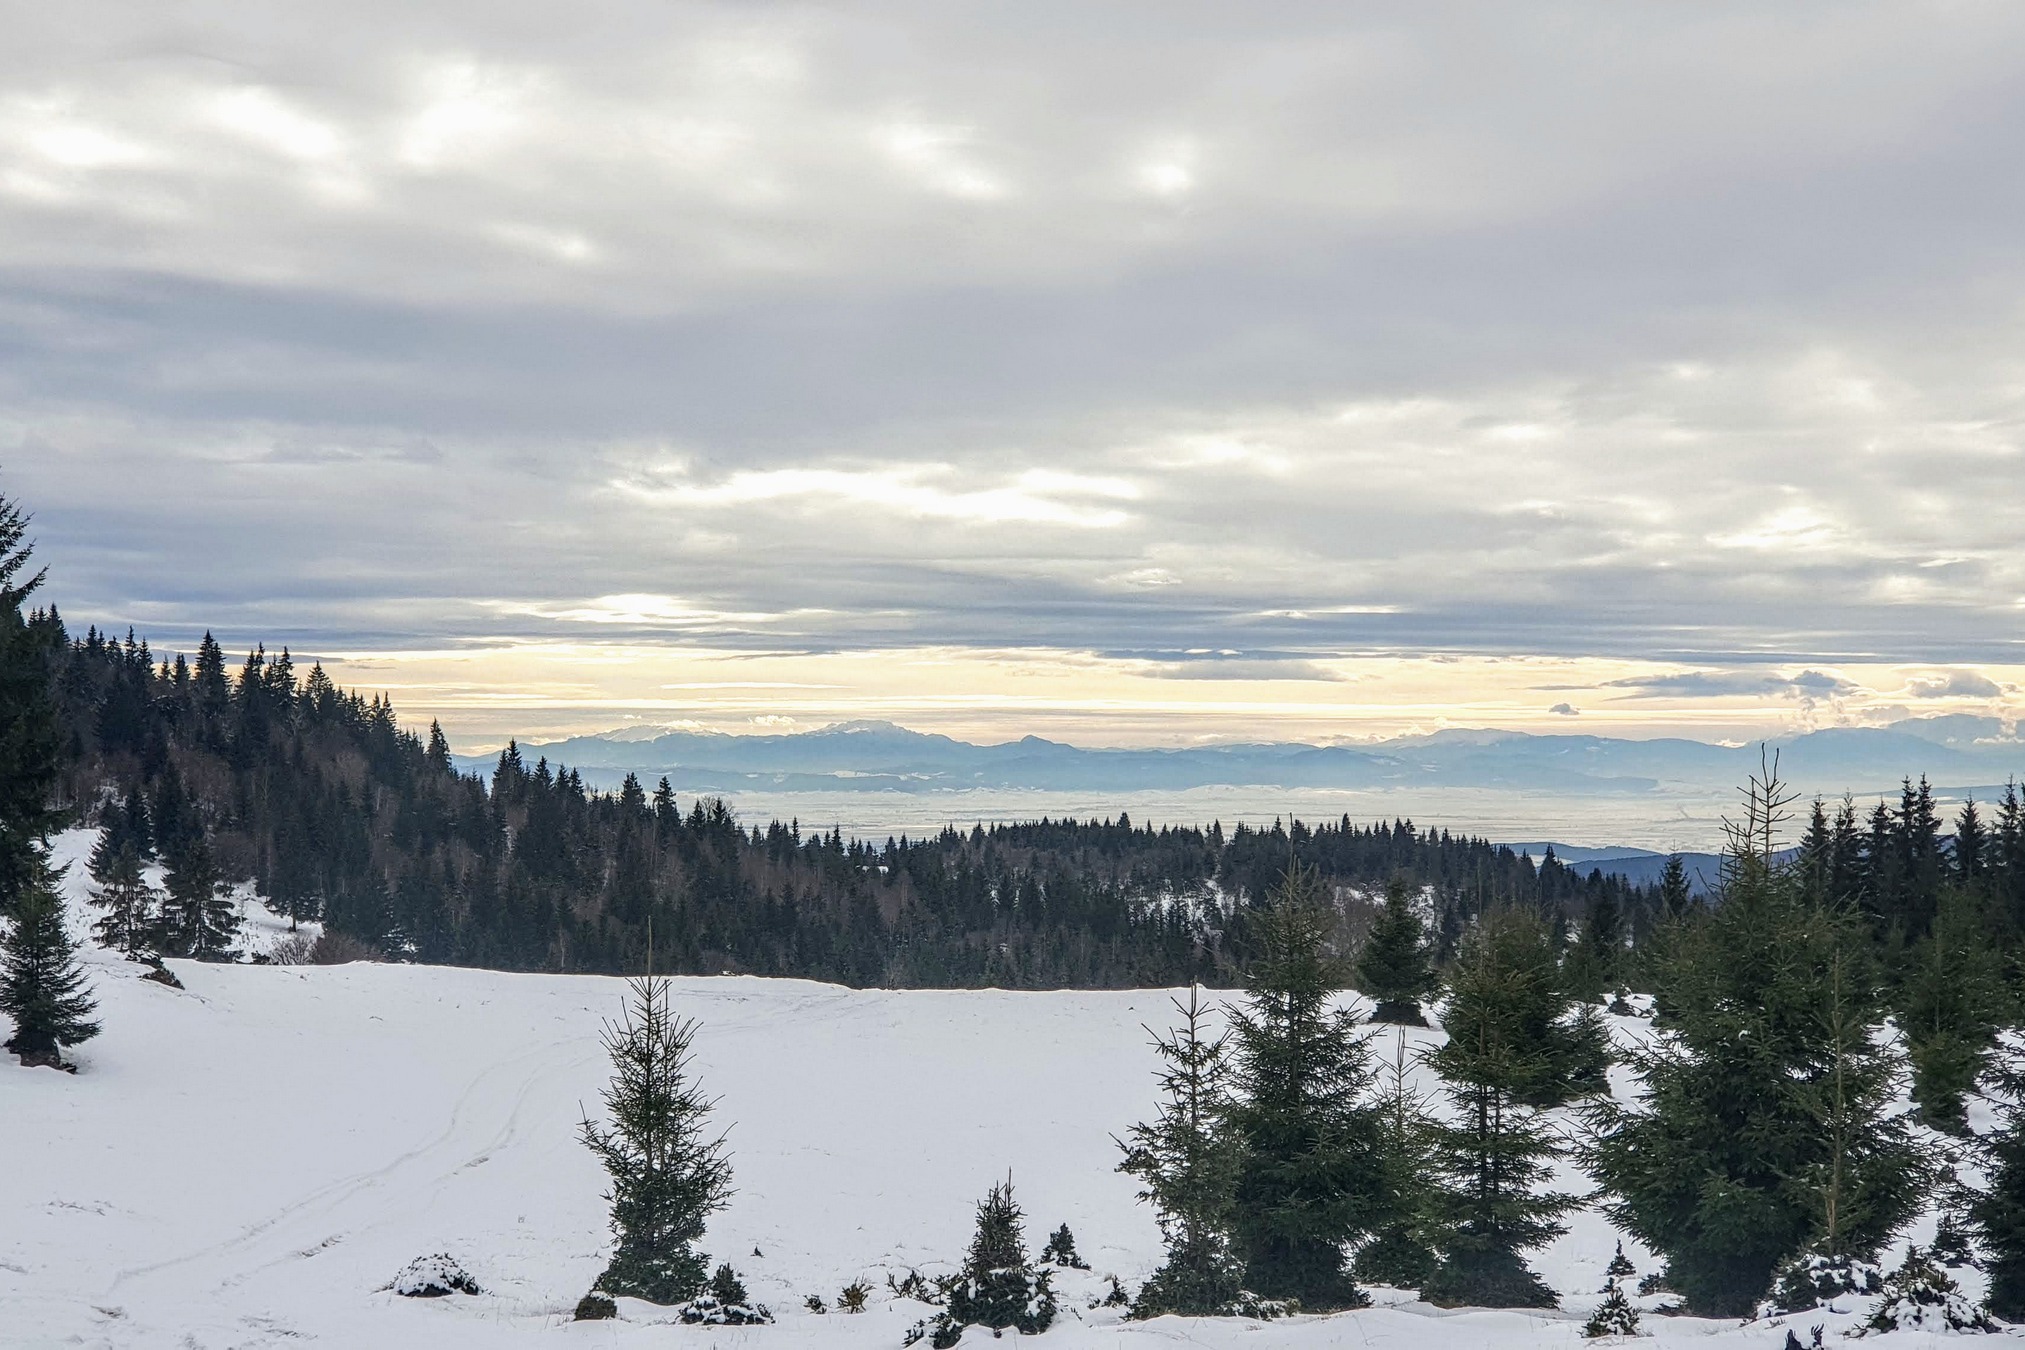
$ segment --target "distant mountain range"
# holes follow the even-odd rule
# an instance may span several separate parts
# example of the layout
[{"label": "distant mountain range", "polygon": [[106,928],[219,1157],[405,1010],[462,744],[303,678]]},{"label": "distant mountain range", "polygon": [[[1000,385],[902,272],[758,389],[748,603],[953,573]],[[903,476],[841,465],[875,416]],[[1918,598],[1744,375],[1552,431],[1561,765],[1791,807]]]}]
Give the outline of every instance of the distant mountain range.
[{"label": "distant mountain range", "polygon": [[[884,722],[859,721],[794,734],[742,735],[635,727],[521,747],[523,756],[576,767],[592,784],[609,786],[631,771],[650,786],[663,775],[682,793],[837,791],[928,793],[965,790],[1142,791],[1227,786],[1303,789],[1483,789],[1558,794],[1641,794],[1683,789],[1728,791],[1758,768],[1758,746],[1732,747],[1676,738],[1640,739],[1455,729],[1354,747],[1285,743],[1225,744],[1173,749],[1087,749],[1032,736],[1001,744],[977,745]],[[1944,794],[1990,797],[2025,766],[2025,741],[1997,719],[1952,715],[1905,719],[1883,727],[1826,729],[1772,742],[1787,780],[1803,793],[1875,795],[1923,773]],[[489,771],[497,756],[458,756],[465,769]]]},{"label": "distant mountain range", "polygon": [[[1594,870],[1619,876],[1635,885],[1654,885],[1658,883],[1669,859],[1669,854],[1627,846],[1587,847],[1542,842],[1509,844],[1515,851],[1528,854],[1538,863],[1550,847],[1560,861],[1583,873]],[[1680,856],[1692,894],[1703,895],[1713,890],[1720,875],[1722,855],[1703,852],[1680,852]],[[1775,854],[1779,858],[1790,857],[1795,850],[1787,849]]]}]

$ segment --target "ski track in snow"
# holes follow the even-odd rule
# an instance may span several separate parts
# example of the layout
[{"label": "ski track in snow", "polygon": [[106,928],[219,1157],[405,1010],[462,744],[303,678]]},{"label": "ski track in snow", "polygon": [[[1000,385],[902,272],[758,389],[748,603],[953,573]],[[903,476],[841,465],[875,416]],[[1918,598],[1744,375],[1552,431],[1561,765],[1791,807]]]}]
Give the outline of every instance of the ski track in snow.
[{"label": "ski track in snow", "polygon": [[[1035,1248],[1066,1219],[1092,1272],[1058,1271],[1063,1313],[1043,1344],[1059,1350],[1193,1345],[1212,1350],[1576,1347],[1617,1236],[1593,1210],[1573,1215],[1570,1233],[1534,1257],[1564,1307],[1549,1311],[1438,1310],[1383,1288],[1368,1311],[1274,1322],[1165,1318],[1135,1325],[1093,1303],[1115,1274],[1134,1287],[1161,1258],[1156,1226],[1116,1167],[1114,1136],[1149,1113],[1155,1096],[1146,1031],[1170,1024],[1169,990],[1060,993],[850,991],[796,980],[677,979],[677,1010],[700,1021],[696,1066],[728,1132],[737,1193],[705,1238],[714,1260],[730,1260],[779,1322],[760,1328],[689,1328],[628,1299],[617,1322],[573,1324],[568,1315],[607,1254],[602,1174],[577,1138],[583,1111],[598,1114],[606,1067],[598,1027],[620,1009],[619,980],[393,966],[228,968],[175,962],[186,992],[138,980],[138,968],[93,949],[87,955],[106,1030],[76,1052],[79,1076],[0,1066],[0,1347],[425,1347],[446,1350],[514,1343],[897,1350],[906,1328],[932,1310],[888,1294],[884,1277],[949,1270],[966,1246],[975,1200],[1010,1169]],[[408,1260],[441,1250],[465,1264],[487,1292],[477,1297],[404,1300],[385,1287]],[[1645,1344],[1724,1342],[1779,1350],[1786,1327],[1647,1316]],[[807,1294],[830,1301],[854,1278],[876,1290],[864,1315],[806,1313]],[[1793,1318],[1803,1342],[1815,1321],[1840,1331],[1855,1313]],[[82,860],[89,834],[61,836],[58,857]],[[1891,1348],[1933,1338],[1909,1331],[1877,1339]],[[81,861],[64,881],[75,902],[85,886]],[[1588,1190],[1580,1174],[1563,1168],[1561,1189]],[[1373,1057],[1389,1061],[1396,1041],[1385,1033]],[[1408,1054],[1439,1036],[1411,1031]],[[1641,1272],[1656,1263],[1627,1240]]]},{"label": "ski track in snow", "polygon": [[[516,1087],[515,1098],[503,1124],[478,1154],[430,1177],[429,1185],[437,1185],[461,1171],[483,1162],[514,1137],[526,1104],[544,1078],[528,1075],[522,1067],[533,1061],[553,1059],[557,1051],[582,1050],[576,1041],[558,1041],[540,1050],[492,1065],[472,1079],[458,1099],[443,1129],[432,1139],[393,1158],[383,1166],[333,1181],[286,1205],[224,1241],[147,1266],[120,1271],[108,1294],[131,1278],[151,1276],[181,1266],[230,1255],[253,1246],[290,1242],[289,1236],[270,1236],[287,1224],[325,1228],[332,1226],[332,1215],[355,1200],[376,1198],[367,1193],[388,1188],[385,1183],[444,1152],[461,1152],[474,1121],[492,1116],[481,1096],[497,1079]],[[307,1249],[293,1251],[268,1263],[310,1256],[345,1239],[346,1232],[335,1233]],[[243,1282],[264,1266],[222,1279],[220,1289]]]}]

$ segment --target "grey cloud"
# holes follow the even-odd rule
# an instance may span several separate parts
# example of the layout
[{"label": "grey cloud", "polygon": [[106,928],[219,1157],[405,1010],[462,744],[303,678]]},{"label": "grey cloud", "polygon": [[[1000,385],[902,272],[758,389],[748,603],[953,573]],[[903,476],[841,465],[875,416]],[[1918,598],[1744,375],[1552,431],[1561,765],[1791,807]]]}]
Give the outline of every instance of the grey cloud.
[{"label": "grey cloud", "polygon": [[1952,697],[1998,697],[2004,692],[2003,687],[1994,681],[1974,671],[1954,670],[1918,677],[1908,682],[1907,691],[1913,698],[1926,699]]},{"label": "grey cloud", "polygon": [[1565,701],[1556,704],[1548,709],[1549,713],[1557,715],[1570,717],[1579,716],[1579,710],[1571,704]]},{"label": "grey cloud", "polygon": [[1687,671],[1664,675],[1630,678],[1605,682],[1602,687],[1634,691],[1630,698],[1684,698],[1776,695],[1809,699],[1831,697],[1856,692],[1860,687],[1839,677],[1812,669],[1791,676],[1745,671]]},{"label": "grey cloud", "polygon": [[1341,681],[1347,677],[1316,661],[1279,655],[1251,655],[1235,652],[1171,654],[1153,659],[1158,662],[1150,672],[1158,677],[1171,679]]},{"label": "grey cloud", "polygon": [[[2025,128],[2025,16],[1994,7],[1951,16],[1883,5],[1526,12],[1473,6],[1028,8],[1014,18],[928,5],[813,8],[598,5],[562,32],[535,6],[369,3],[314,14],[74,8],[21,19],[0,70],[25,99],[0,117],[0,490],[27,499],[67,609],[184,634],[210,624],[334,644],[582,631],[557,615],[609,594],[668,595],[716,619],[680,631],[731,648],[951,645],[1238,649],[1291,673],[1345,652],[1514,651],[1658,656],[1692,666],[2009,659],[2025,498],[2017,489],[2018,339],[2006,303],[2025,259],[2015,187],[1984,160]],[[972,490],[1018,491],[1024,475],[1100,475],[1132,486],[1101,528],[937,518],[804,494],[705,509],[613,490],[662,460],[716,485],[743,471],[940,473]],[[1704,693],[1835,694],[1746,672],[1709,676]],[[665,626],[602,624],[601,636],[672,641]],[[1259,678],[1227,660],[1174,667]]]}]

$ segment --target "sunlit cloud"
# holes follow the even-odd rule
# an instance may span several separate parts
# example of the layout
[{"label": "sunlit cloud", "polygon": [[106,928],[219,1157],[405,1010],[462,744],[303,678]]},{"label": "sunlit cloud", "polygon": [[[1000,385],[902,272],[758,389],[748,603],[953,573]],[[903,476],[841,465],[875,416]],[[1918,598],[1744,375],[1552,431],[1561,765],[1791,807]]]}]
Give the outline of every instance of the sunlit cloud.
[{"label": "sunlit cloud", "polygon": [[258,87],[245,87],[218,94],[212,102],[212,117],[225,129],[253,143],[295,160],[323,161],[339,154],[344,148],[344,137],[330,124],[291,105],[272,90]]},{"label": "sunlit cloud", "polygon": [[926,125],[906,120],[881,129],[876,141],[894,162],[927,188],[951,197],[975,201],[991,201],[1008,195],[1009,187],[1002,179],[973,162],[975,133],[972,128]]},{"label": "sunlit cloud", "polygon": [[967,490],[955,486],[961,477],[947,466],[906,466],[859,470],[798,468],[736,473],[717,483],[619,484],[622,490],[668,506],[721,507],[792,500],[820,509],[871,507],[899,514],[989,524],[1026,523],[1088,528],[1117,527],[1130,517],[1120,508],[1090,505],[1089,501],[1133,500],[1141,494],[1136,486],[1119,478],[1089,477],[1051,469],[1029,469],[1002,486]]},{"label": "sunlit cloud", "polygon": [[546,78],[533,67],[501,67],[459,57],[422,64],[410,77],[417,98],[398,134],[398,159],[417,170],[477,169],[487,157],[503,152],[535,114],[534,102]]},{"label": "sunlit cloud", "polygon": [[563,623],[671,629],[675,630],[757,626],[781,623],[794,618],[823,614],[823,610],[803,610],[795,614],[720,610],[701,607],[674,596],[651,594],[607,595],[573,605],[557,605],[534,602],[486,601],[485,607],[500,615],[530,617]]},{"label": "sunlit cloud", "polygon": [[1712,535],[1710,541],[1722,547],[1795,552],[1824,550],[1841,542],[1841,534],[1833,522],[1814,509],[1806,506],[1795,506],[1783,509],[1761,518],[1744,529],[1732,533]]}]

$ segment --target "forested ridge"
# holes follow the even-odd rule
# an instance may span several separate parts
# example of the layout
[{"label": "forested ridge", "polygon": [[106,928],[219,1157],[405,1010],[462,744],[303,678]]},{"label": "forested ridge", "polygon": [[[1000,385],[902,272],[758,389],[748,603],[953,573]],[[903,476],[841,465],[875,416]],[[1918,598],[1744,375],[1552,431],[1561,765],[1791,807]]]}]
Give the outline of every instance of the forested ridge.
[{"label": "forested ridge", "polygon": [[[1139,825],[1126,819],[1038,821],[871,842],[776,822],[748,828],[715,799],[678,800],[665,783],[595,792],[571,769],[503,750],[489,779],[456,771],[442,729],[404,730],[389,700],[339,689],[324,671],[257,648],[233,662],[208,634],[195,656],[158,659],[143,639],[70,634],[54,605],[27,615],[26,635],[41,655],[58,730],[57,802],[84,824],[133,813],[143,852],[165,861],[200,843],[222,880],[251,879],[275,907],[398,958],[519,970],[627,972],[644,962],[650,918],[663,970],[800,976],[856,985],[1094,987],[1234,981],[1248,958],[1250,917],[1291,862],[1313,868],[1350,918],[1338,941],[1348,950],[1374,897],[1393,879],[1430,889],[1436,956],[1445,960],[1474,915],[1507,902],[1538,909],[1576,951],[1632,943],[1687,899],[1680,879],[1648,888],[1408,822],[1277,824],[1270,829]],[[1924,783],[1907,783],[1897,804],[1816,804],[1798,859],[1813,893],[1866,915],[1882,942],[1907,954],[1930,934],[1959,945],[1963,929],[1992,930],[2007,949],[2025,937],[2025,813],[2015,792],[1944,822]]]},{"label": "forested ridge", "polygon": [[567,766],[527,761],[510,745],[488,779],[456,772],[440,726],[421,736],[401,726],[389,701],[339,689],[319,666],[300,672],[288,652],[230,660],[208,634],[195,657],[157,657],[143,639],[70,634],[54,606],[30,614],[27,628],[44,656],[60,730],[59,800],[81,821],[99,824],[137,798],[149,851],[161,859],[202,838],[224,878],[252,879],[276,907],[400,957],[507,969],[616,972],[640,968],[652,917],[657,965],[666,970],[802,976],[857,985],[1059,987],[1228,982],[1246,959],[1248,917],[1293,860],[1315,868],[1337,892],[1376,890],[1395,876],[1432,887],[1445,944],[1486,904],[1524,900],[1572,927],[1600,903],[1642,923],[1657,893],[1404,821],[1222,829],[1063,820],[945,831],[928,838],[861,842],[777,822],[748,828],[714,799],[677,800],[665,785],[594,792]]}]

